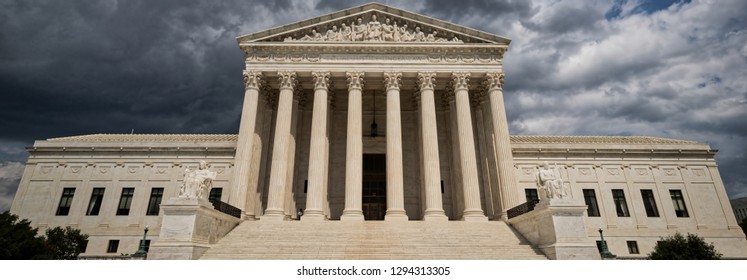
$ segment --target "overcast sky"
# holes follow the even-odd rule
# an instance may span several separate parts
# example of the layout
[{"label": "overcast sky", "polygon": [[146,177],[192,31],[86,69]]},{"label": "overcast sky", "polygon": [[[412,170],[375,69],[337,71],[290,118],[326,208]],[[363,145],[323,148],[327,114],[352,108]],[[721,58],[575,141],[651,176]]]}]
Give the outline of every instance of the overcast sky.
[{"label": "overcast sky", "polygon": [[[747,196],[747,53],[747,1],[493,1],[441,0],[437,1],[383,1],[384,4],[510,38],[512,42],[504,59],[506,74],[505,96],[511,135],[642,135],[701,141],[720,151],[716,158],[730,198]],[[93,133],[185,133],[237,133],[243,94],[241,72],[244,60],[234,37],[364,4],[365,1],[58,1],[0,0],[0,199],[0,212],[9,208],[28,155],[24,149],[38,139]]]}]

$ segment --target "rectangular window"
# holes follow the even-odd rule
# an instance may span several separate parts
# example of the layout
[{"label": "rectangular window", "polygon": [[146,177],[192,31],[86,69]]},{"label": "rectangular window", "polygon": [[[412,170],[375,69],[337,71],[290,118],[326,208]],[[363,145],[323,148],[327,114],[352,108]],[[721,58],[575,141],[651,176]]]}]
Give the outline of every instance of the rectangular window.
[{"label": "rectangular window", "polygon": [[212,188],[210,191],[208,199],[210,203],[216,200],[220,201],[220,200],[222,196],[222,188]]},{"label": "rectangular window", "polygon": [[87,210],[86,215],[93,216],[95,216],[99,214],[103,200],[105,188],[94,188],[93,190]]},{"label": "rectangular window", "polygon": [[587,212],[589,217],[599,217],[600,215],[594,190],[592,189],[583,189],[583,193],[585,202],[588,208]]},{"label": "rectangular window", "polygon": [[159,215],[160,207],[161,202],[162,200],[164,188],[153,188],[150,196],[149,203],[147,209],[146,215]]},{"label": "rectangular window", "polygon": [[75,188],[64,188],[62,194],[56,214],[58,216],[66,216],[68,215],[75,191]]},{"label": "rectangular window", "polygon": [[614,203],[616,208],[617,216],[620,217],[628,217],[630,216],[625,198],[624,191],[621,189],[613,189],[612,191]]},{"label": "rectangular window", "polygon": [[642,189],[641,192],[642,197],[644,206],[648,217],[659,217],[659,215],[655,200],[653,191],[649,189]]},{"label": "rectangular window", "polygon": [[681,190],[670,190],[670,195],[672,199],[674,208],[677,217],[689,217],[687,209],[684,200]]},{"label": "rectangular window", "polygon": [[134,188],[123,188],[121,197],[120,198],[116,215],[129,215],[129,212],[134,193]]},{"label": "rectangular window", "polygon": [[627,241],[627,243],[628,249],[630,254],[639,254],[638,246],[637,245],[637,241]]},{"label": "rectangular window", "polygon": [[539,201],[538,190],[533,188],[527,188],[529,189],[525,189],[525,194],[526,200],[527,202],[534,201]]},{"label": "rectangular window", "polygon": [[119,241],[120,240],[109,240],[107,248],[107,253],[116,253],[118,249]]}]

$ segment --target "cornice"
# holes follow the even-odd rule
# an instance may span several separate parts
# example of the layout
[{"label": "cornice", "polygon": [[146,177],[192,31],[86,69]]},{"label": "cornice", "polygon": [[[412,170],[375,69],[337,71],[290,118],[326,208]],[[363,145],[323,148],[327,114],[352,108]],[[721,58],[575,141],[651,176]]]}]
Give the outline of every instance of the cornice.
[{"label": "cornice", "polygon": [[403,53],[441,53],[445,54],[458,53],[477,53],[498,55],[502,56],[508,49],[508,45],[480,44],[446,43],[432,43],[428,42],[418,43],[405,43],[387,42],[383,43],[375,42],[360,42],[356,43],[344,42],[333,42],[315,43],[293,42],[276,43],[274,42],[255,42],[251,43],[241,43],[240,48],[244,51],[245,55],[260,52],[271,52],[326,53],[359,53],[374,54],[378,53],[382,54]]}]

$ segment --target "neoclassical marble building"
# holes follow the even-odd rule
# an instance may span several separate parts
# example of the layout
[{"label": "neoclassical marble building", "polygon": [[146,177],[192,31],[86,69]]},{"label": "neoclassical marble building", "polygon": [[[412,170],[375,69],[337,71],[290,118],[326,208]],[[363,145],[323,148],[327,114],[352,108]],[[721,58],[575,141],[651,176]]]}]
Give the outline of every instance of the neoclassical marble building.
[{"label": "neoclassical marble building", "polygon": [[[661,236],[690,231],[714,243],[726,258],[747,258],[747,242],[734,216],[714,159],[716,152],[706,144],[691,141],[646,137],[572,136],[510,136],[503,97],[504,72],[502,64],[510,39],[379,4],[368,4],[236,38],[245,58],[243,107],[238,135],[86,135],[39,140],[29,149],[30,157],[10,212],[31,220],[36,227],[75,226],[92,236],[84,256],[102,256],[136,252],[145,225],[150,226],[149,240],[169,239],[178,229],[162,227],[170,212],[159,207],[178,194],[185,168],[195,168],[202,159],[217,173],[210,196],[240,209],[239,219],[197,226],[209,233],[212,227],[226,227],[226,240],[258,228],[315,225],[349,228],[396,224],[400,228],[423,227],[423,231],[464,227],[494,226],[517,229],[516,242],[523,240],[542,258],[567,258],[545,249],[564,242],[580,248],[594,247],[601,228],[611,251],[620,257],[645,257]],[[550,223],[556,229],[565,228],[582,234],[564,241],[559,237],[548,244],[535,222],[507,216],[508,210],[540,198],[538,171],[551,168],[567,194],[563,201],[574,201],[576,222],[562,225],[562,219]],[[191,243],[203,248],[191,258],[200,257],[205,250],[210,258],[242,258],[210,252],[210,247],[220,247],[224,233],[211,235]],[[404,251],[387,255],[391,258],[470,258],[456,253],[432,249],[433,255]],[[381,256],[353,254],[345,248],[317,258],[385,258]],[[497,249],[474,258],[513,258]],[[241,246],[263,243],[248,234]],[[500,248],[502,239],[479,241]],[[280,241],[288,228],[271,233]],[[256,253],[243,258],[264,258]]]}]

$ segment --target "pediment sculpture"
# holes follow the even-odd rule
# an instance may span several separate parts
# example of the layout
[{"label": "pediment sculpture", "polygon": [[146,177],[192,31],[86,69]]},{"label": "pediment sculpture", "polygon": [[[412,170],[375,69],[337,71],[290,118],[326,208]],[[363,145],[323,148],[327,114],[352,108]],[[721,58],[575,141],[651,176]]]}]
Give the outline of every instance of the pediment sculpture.
[{"label": "pediment sculpture", "polygon": [[439,36],[438,31],[432,31],[427,34],[421,30],[420,25],[411,30],[405,23],[401,26],[387,17],[383,23],[378,21],[376,14],[373,14],[368,22],[364,23],[362,18],[358,17],[355,22],[348,25],[342,22],[339,29],[335,24],[323,34],[315,28],[311,28],[311,33],[297,39],[290,37],[284,39],[285,42],[303,41],[306,42],[445,42],[462,43],[464,42],[455,36],[450,39],[444,38]]}]

